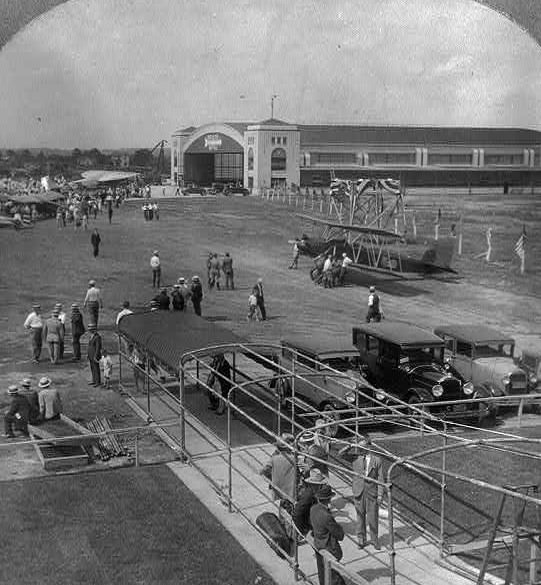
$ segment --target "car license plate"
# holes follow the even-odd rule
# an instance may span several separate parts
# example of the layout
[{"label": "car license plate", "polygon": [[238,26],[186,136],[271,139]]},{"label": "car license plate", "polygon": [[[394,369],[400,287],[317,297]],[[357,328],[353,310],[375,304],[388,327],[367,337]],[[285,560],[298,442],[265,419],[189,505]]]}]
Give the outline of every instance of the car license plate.
[{"label": "car license plate", "polygon": [[465,412],[467,409],[467,405],[465,404],[455,404],[453,407],[453,412]]}]

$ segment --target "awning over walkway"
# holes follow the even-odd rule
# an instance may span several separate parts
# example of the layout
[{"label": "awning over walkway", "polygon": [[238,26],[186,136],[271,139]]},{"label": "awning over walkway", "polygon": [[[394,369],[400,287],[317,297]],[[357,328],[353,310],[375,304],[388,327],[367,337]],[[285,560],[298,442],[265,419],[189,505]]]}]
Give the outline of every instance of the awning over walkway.
[{"label": "awning over walkway", "polygon": [[[193,314],[180,312],[160,311],[137,313],[124,316],[119,323],[119,331],[121,335],[136,344],[169,369],[177,372],[180,362],[184,363],[194,357],[191,352],[196,352],[197,356],[212,355],[228,351],[237,351],[240,344],[250,346],[256,351],[255,346],[245,339],[226,329]],[[258,344],[259,349],[263,344]]]}]

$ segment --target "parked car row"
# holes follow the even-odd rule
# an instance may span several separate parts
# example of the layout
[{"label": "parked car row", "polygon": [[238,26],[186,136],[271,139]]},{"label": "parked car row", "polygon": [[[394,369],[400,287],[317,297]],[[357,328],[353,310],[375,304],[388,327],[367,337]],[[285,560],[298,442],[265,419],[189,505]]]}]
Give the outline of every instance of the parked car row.
[{"label": "parked car row", "polygon": [[[352,328],[352,339],[318,334],[307,337],[288,338],[281,341],[281,365],[284,369],[272,385],[274,391],[278,393],[284,404],[294,395],[309,408],[315,408],[335,420],[351,417],[351,412],[343,412],[354,404],[362,408],[391,404],[393,398],[446,418],[476,417],[480,420],[497,415],[498,407],[495,401],[483,399],[522,395],[539,391],[538,379],[541,373],[541,355],[525,351],[520,360],[514,356],[515,340],[485,326],[471,325],[438,326],[432,333],[414,325],[386,320],[379,323],[368,323]],[[540,412],[540,406],[532,398],[535,411]],[[482,399],[474,402],[462,402],[469,399]]]}]

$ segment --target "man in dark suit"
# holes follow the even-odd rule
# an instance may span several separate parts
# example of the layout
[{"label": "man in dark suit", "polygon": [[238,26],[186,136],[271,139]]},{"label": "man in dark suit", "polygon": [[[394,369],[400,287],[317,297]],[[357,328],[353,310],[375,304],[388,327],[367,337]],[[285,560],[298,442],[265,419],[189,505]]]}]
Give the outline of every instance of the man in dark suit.
[{"label": "man in dark suit", "polygon": [[19,389],[15,384],[8,387],[8,395],[11,401],[9,408],[4,417],[5,432],[4,437],[9,438],[16,437],[13,431],[13,427],[22,432],[25,436],[29,435],[28,429],[29,415],[29,411],[30,407],[27,399],[19,394]]},{"label": "man in dark suit", "polygon": [[[312,526],[316,556],[318,575],[320,585],[325,585],[325,567],[323,558],[318,551],[325,550],[332,554],[339,562],[343,555],[340,543],[344,538],[344,529],[337,523],[329,509],[330,501],[335,493],[329,485],[324,485],[316,492],[317,503],[312,506],[310,512],[310,522]],[[331,573],[331,585],[344,585],[344,580],[334,569]]]},{"label": "man in dark suit", "polygon": [[102,340],[94,323],[90,323],[88,326],[88,330],[91,336],[88,342],[87,355],[90,366],[92,381],[88,384],[94,386],[99,386],[101,383],[100,368],[99,361],[101,357],[102,345]]},{"label": "man in dark suit", "polygon": [[262,278],[258,278],[256,285],[254,287],[254,291],[257,301],[257,305],[260,311],[261,315],[261,320],[266,320],[266,311],[264,299],[263,283]]},{"label": "man in dark suit", "polygon": [[[339,451],[339,455],[353,454],[352,467],[354,474],[352,484],[352,490],[358,523],[357,527],[358,543],[359,548],[363,548],[370,542],[378,551],[380,548],[378,536],[379,514],[379,506],[383,493],[382,483],[384,482],[381,458],[374,451],[369,437],[362,437],[353,445],[348,445]],[[367,519],[371,540],[367,542]]]}]

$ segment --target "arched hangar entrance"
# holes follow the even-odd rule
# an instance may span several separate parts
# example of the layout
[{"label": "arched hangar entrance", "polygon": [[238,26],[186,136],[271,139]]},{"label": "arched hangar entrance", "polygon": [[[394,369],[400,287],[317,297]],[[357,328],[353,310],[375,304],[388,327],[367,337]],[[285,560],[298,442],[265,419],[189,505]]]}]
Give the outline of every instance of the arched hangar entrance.
[{"label": "arched hangar entrance", "polygon": [[213,183],[242,183],[244,175],[244,137],[240,132],[226,125],[213,124],[201,128],[191,136],[184,149],[184,181],[202,186],[209,186]]}]

